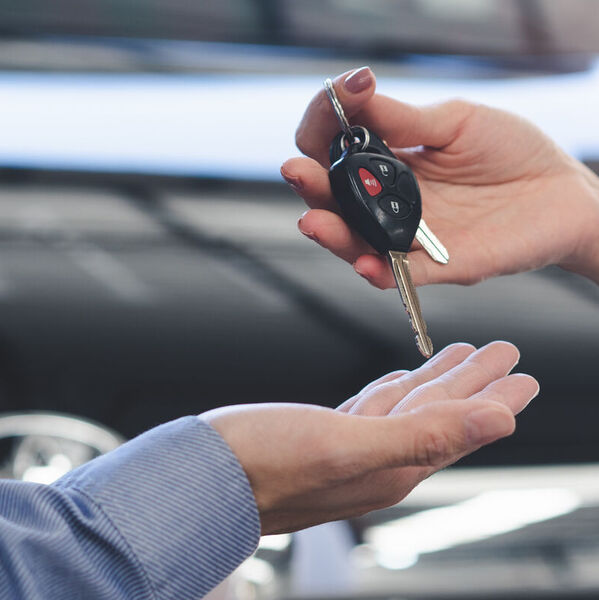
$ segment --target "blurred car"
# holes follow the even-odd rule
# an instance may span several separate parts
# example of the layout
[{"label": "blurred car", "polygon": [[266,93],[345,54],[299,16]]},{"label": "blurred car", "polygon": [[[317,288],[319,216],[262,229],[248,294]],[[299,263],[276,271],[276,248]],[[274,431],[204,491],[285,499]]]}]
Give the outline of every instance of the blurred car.
[{"label": "blurred car", "polygon": [[[336,405],[376,377],[391,370],[422,364],[397,292],[373,290],[340,261],[302,237],[294,226],[305,206],[279,179],[278,164],[294,153],[293,131],[308,101],[328,76],[368,62],[379,76],[379,90],[410,102],[425,103],[460,96],[510,109],[535,121],[568,151],[591,166],[599,164],[599,71],[596,11],[592,2],[477,1],[275,2],[57,2],[49,12],[44,2],[0,3],[0,95],[3,104],[0,155],[0,399],[4,411],[58,411],[92,419],[129,437],[165,420],[231,403],[286,401]],[[598,548],[591,524],[596,513],[596,357],[599,353],[598,286],[555,267],[490,281],[471,288],[443,285],[418,290],[436,348],[458,340],[480,345],[499,337],[515,342],[523,352],[519,368],[539,378],[543,393],[520,418],[517,434],[462,461],[458,467],[431,480],[402,505],[332,529],[325,547],[339,549],[322,588],[317,571],[323,532],[309,532],[263,549],[240,571],[241,585],[229,594],[283,597],[596,597],[599,585],[592,568]],[[436,508],[449,510],[444,521],[460,525],[448,547],[405,552],[407,532],[432,531]],[[527,506],[524,516],[478,538],[456,536],[478,511],[499,523],[501,508]],[[390,550],[385,531],[399,543]]]}]

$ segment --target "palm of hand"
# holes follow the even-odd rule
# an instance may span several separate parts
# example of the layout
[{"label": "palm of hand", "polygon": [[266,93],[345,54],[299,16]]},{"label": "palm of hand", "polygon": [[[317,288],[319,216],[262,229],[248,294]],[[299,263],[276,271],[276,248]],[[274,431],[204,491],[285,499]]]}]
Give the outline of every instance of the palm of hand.
[{"label": "palm of hand", "polygon": [[[243,465],[253,489],[262,520],[263,534],[290,531],[327,521],[351,517],[398,502],[428,475],[483,445],[513,432],[513,415],[521,410],[538,389],[538,384],[529,376],[508,374],[518,357],[516,347],[504,342],[495,342],[477,351],[471,346],[462,343],[450,346],[415,371],[391,373],[374,382],[335,411],[314,406],[296,405],[259,405],[218,409],[203,416],[224,437]],[[485,427],[474,434],[467,424],[469,416],[483,410]]]}]

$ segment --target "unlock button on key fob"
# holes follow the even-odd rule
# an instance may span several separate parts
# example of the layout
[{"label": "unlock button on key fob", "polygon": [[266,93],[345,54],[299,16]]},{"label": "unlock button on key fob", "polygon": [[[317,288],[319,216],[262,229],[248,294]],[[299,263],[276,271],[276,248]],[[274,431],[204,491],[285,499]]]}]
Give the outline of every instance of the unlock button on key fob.
[{"label": "unlock button on key fob", "polygon": [[407,218],[412,212],[412,208],[409,203],[404,200],[400,197],[395,195],[389,195],[381,198],[378,202],[381,209],[390,216],[399,219]]}]

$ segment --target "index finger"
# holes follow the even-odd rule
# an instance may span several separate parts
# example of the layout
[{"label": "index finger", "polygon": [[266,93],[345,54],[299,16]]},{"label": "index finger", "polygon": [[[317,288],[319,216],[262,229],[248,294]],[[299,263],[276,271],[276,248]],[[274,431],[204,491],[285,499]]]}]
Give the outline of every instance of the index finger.
[{"label": "index finger", "polygon": [[[329,166],[328,149],[331,141],[340,130],[339,124],[324,88],[317,93],[308,106],[296,131],[296,144],[303,153],[319,162],[323,166]],[[351,117],[359,111],[374,94],[376,83],[374,75],[368,66],[344,73],[335,78],[333,84],[337,96],[347,117]]]},{"label": "index finger", "polygon": [[[465,124],[475,111],[477,105],[461,100],[454,100],[422,107],[411,105],[379,94],[375,95],[375,76],[367,66],[357,70],[345,73],[337,77],[334,82],[335,92],[351,124],[365,126],[384,138],[390,146],[400,148],[423,146],[435,148],[443,148],[452,143],[460,134]],[[296,133],[296,144],[303,153],[316,160],[324,167],[329,167],[328,149],[333,137],[339,132],[340,128],[332,106],[323,88],[311,101],[303,116]]]}]

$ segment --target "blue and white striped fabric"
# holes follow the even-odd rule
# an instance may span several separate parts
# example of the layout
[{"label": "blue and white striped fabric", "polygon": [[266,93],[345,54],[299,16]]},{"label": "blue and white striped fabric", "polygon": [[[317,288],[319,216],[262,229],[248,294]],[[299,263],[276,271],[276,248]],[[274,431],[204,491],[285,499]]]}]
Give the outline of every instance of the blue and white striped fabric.
[{"label": "blue and white striped fabric", "polygon": [[110,453],[80,467],[50,486],[5,480],[0,481],[0,599],[109,600],[198,600],[231,572],[256,549],[260,533],[259,516],[247,477],[233,453],[217,432],[197,417],[185,417],[151,430]]}]

